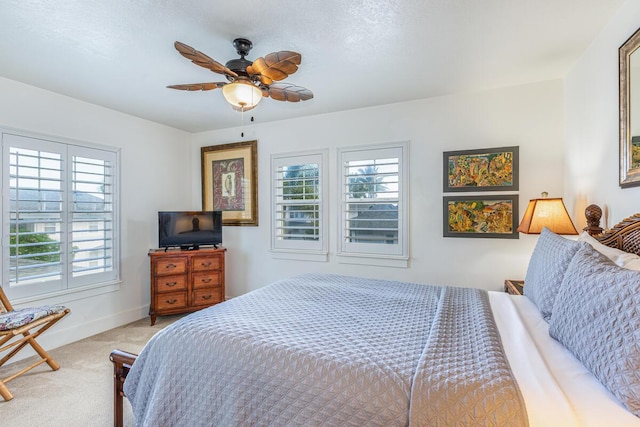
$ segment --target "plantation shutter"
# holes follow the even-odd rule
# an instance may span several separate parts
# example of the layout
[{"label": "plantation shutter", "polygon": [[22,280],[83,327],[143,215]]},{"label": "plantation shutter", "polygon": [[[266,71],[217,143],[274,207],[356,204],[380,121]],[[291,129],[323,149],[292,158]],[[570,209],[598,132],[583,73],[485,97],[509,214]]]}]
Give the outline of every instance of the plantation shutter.
[{"label": "plantation shutter", "polygon": [[[38,286],[46,282],[54,289],[60,289],[63,272],[64,214],[62,207],[64,202],[64,191],[63,170],[64,158],[60,151],[62,147],[56,144],[42,144],[42,149],[28,149],[17,144],[8,148],[9,166],[9,288],[32,285]],[[16,143],[21,142],[19,137],[14,137]]]},{"label": "plantation shutter", "polygon": [[276,156],[272,157],[273,191],[273,202],[272,211],[273,215],[272,234],[273,238],[272,249],[289,249],[320,250],[324,249],[324,224],[326,220],[322,194],[322,169],[323,159],[320,153],[315,154]]},{"label": "plantation shutter", "polygon": [[109,150],[53,141],[17,134],[2,132],[3,167],[2,177],[3,193],[2,225],[3,229],[3,283],[8,284],[6,291],[11,298],[31,297],[77,287],[112,284],[118,279],[117,258],[117,245],[116,172],[117,152]]},{"label": "plantation shutter", "polygon": [[402,256],[406,251],[406,215],[404,206],[406,195],[405,171],[403,146],[392,147],[360,148],[340,150],[341,170],[341,254],[364,254]]},{"label": "plantation shutter", "polygon": [[319,207],[320,203],[318,189],[318,163],[289,166],[282,166],[277,169],[276,187],[278,194],[276,205],[277,222],[276,229],[276,239],[281,240],[319,240],[319,226],[320,216]]},{"label": "plantation shutter", "polygon": [[73,199],[70,203],[71,238],[70,243],[72,285],[77,286],[86,283],[82,276],[104,274],[108,277],[113,270],[114,224],[114,165],[115,157],[114,153],[83,149],[74,147],[72,151],[71,180]]},{"label": "plantation shutter", "polygon": [[387,159],[370,159],[362,161],[346,161],[345,166],[346,199],[345,204],[345,238],[348,242],[398,244],[398,176],[399,158],[389,158]]}]

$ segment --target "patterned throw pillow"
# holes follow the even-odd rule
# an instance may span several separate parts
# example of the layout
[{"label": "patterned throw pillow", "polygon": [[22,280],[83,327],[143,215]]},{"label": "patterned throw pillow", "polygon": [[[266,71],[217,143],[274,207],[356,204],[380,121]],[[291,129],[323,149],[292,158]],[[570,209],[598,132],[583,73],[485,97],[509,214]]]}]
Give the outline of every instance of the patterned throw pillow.
[{"label": "patterned throw pillow", "polygon": [[640,271],[629,270],[616,265],[606,257],[588,245],[580,249],[571,262],[554,304],[549,333],[569,350],[636,416],[640,416]]},{"label": "patterned throw pillow", "polygon": [[58,313],[66,309],[64,306],[42,306],[38,307],[30,307],[2,313],[0,313],[0,331],[6,331],[20,327],[34,321],[52,314]]},{"label": "patterned throw pillow", "polygon": [[573,257],[580,247],[588,243],[573,241],[560,236],[552,232],[547,228],[543,228],[531,257],[525,278],[524,295],[531,299],[533,303],[537,306],[545,320],[549,321],[552,314],[554,302],[558,289],[562,283],[567,268]]}]

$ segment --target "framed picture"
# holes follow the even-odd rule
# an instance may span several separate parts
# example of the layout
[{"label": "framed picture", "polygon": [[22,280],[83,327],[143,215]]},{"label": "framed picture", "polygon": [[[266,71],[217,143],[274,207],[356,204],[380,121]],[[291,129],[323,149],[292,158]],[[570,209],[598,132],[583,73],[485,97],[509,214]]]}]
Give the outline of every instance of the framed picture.
[{"label": "framed picture", "polygon": [[640,29],[634,32],[619,48],[618,53],[619,77],[619,184],[620,188],[627,188],[640,186],[640,139],[638,135],[638,115],[640,100],[640,94],[637,89],[638,85],[637,61],[639,56],[640,38]]},{"label": "framed picture", "polygon": [[509,191],[518,190],[519,167],[519,146],[443,152],[443,192]]},{"label": "framed picture", "polygon": [[494,195],[486,196],[443,196],[443,237],[499,238],[510,239],[518,239],[519,235],[517,231],[518,222],[518,195]]},{"label": "framed picture", "polygon": [[258,226],[257,175],[257,141],[249,141],[225,144],[206,147],[201,147],[202,169],[202,200],[203,210],[222,210],[222,223],[226,226]]}]

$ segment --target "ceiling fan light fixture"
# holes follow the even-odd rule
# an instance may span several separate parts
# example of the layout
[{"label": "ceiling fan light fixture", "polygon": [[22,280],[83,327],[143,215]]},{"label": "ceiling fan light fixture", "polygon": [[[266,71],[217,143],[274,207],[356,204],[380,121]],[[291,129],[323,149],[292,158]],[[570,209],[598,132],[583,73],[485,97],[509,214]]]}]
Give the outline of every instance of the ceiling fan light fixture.
[{"label": "ceiling fan light fixture", "polygon": [[243,38],[239,38],[233,41],[240,58],[228,61],[224,65],[192,47],[177,41],[173,45],[181,55],[197,65],[219,74],[224,75],[229,82],[210,82],[169,85],[168,88],[189,91],[207,91],[221,88],[225,98],[235,111],[245,112],[255,108],[263,96],[278,101],[298,102],[313,99],[313,92],[303,87],[280,81],[297,71],[301,61],[301,54],[291,51],[276,51],[252,61],[245,58],[252,47],[252,41]]},{"label": "ceiling fan light fixture", "polygon": [[245,111],[254,108],[259,103],[262,98],[262,91],[255,85],[247,80],[239,79],[222,87],[223,96],[224,96],[228,103],[240,110]]}]

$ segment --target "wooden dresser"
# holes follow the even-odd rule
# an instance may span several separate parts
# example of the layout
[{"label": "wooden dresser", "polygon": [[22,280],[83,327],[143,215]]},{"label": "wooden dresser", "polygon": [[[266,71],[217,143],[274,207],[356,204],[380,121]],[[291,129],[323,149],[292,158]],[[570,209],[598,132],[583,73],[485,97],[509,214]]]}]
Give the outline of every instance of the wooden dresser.
[{"label": "wooden dresser", "polygon": [[225,300],[225,255],[226,249],[172,250],[157,249],[149,251],[151,277],[150,281],[151,299],[149,313],[151,320],[151,326],[155,324],[158,315],[169,315],[195,311],[215,304]]}]

